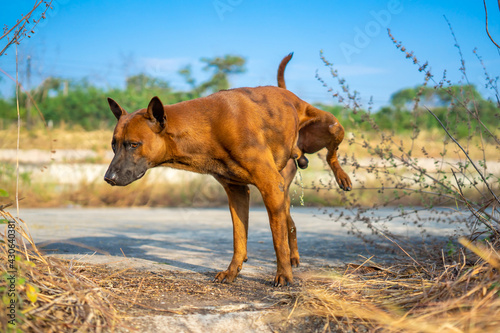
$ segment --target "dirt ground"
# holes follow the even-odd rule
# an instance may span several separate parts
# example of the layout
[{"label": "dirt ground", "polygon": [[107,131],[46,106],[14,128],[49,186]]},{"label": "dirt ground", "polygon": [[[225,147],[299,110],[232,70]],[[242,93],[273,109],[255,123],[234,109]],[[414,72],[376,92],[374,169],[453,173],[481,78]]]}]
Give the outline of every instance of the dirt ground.
[{"label": "dirt ground", "polygon": [[[138,270],[128,270],[124,272],[117,271],[111,274],[108,268],[104,266],[94,266],[89,272],[84,274],[101,286],[111,291],[117,296],[116,303],[117,309],[131,315],[177,314],[204,313],[210,312],[210,307],[219,307],[244,304],[257,308],[274,303],[273,294],[277,289],[272,286],[269,280],[259,277],[241,275],[233,284],[219,283],[213,282],[213,274],[209,273],[178,272],[172,271],[151,272]],[[285,289],[298,289],[301,284],[300,280],[291,287],[285,287]]]},{"label": "dirt ground", "polygon": [[[284,296],[299,292],[304,287],[318,285],[325,280],[296,275],[294,285],[278,288],[271,286],[272,276],[241,275],[234,283],[230,284],[213,282],[213,273],[174,272],[169,270],[161,271],[147,271],[135,269],[113,270],[103,265],[86,265],[82,273],[101,287],[109,291],[114,305],[122,321],[118,325],[118,332],[234,332],[238,330],[242,332],[342,332],[343,330],[334,323],[317,318],[287,318],[290,312],[290,307],[284,305]],[[339,272],[344,269],[338,268]]]}]

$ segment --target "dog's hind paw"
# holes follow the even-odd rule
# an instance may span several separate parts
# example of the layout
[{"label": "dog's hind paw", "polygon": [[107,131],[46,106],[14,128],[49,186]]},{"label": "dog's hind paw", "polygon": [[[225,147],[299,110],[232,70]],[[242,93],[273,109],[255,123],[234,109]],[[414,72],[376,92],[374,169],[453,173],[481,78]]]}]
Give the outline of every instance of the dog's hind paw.
[{"label": "dog's hind paw", "polygon": [[339,185],[340,188],[345,191],[351,191],[352,187],[352,183],[349,176],[344,171],[340,169],[335,172],[335,176],[336,180]]}]

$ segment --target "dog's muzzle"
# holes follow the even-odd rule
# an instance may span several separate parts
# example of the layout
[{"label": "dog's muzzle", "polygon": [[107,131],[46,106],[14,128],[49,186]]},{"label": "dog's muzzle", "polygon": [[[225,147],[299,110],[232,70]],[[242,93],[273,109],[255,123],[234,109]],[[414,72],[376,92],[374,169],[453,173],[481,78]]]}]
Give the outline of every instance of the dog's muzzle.
[{"label": "dog's muzzle", "polygon": [[109,184],[113,186],[125,186],[141,178],[145,175],[146,171],[141,171],[137,174],[131,170],[127,170],[124,172],[116,171],[112,170],[108,170],[104,176],[104,180]]},{"label": "dog's muzzle", "polygon": [[113,186],[117,185],[116,179],[117,181],[117,176],[116,172],[109,172],[109,171],[105,174],[104,179],[108,184],[109,184]]}]

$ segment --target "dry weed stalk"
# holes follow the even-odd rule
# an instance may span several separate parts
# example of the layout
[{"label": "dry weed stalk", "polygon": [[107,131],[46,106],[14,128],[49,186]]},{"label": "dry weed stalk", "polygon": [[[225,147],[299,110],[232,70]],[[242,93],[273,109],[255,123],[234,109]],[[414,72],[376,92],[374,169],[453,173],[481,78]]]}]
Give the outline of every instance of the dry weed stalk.
[{"label": "dry weed stalk", "polygon": [[[9,325],[7,311],[0,311],[0,332],[90,332],[113,331],[117,323],[117,314],[110,300],[111,294],[81,274],[82,267],[69,262],[50,257],[45,257],[39,252],[32,239],[26,224],[21,220],[14,217],[0,207],[0,220],[4,223],[15,224],[17,244],[15,265],[16,287],[15,299],[16,303],[16,325]],[[10,276],[7,257],[8,253],[7,232],[0,232],[1,241],[0,246],[0,266],[2,270],[2,278],[0,282],[0,291],[4,305],[7,306],[12,297],[8,296],[7,277]],[[29,244],[27,251],[21,246],[20,242]]]},{"label": "dry weed stalk", "polygon": [[355,331],[400,332],[497,332],[500,327],[500,256],[498,252],[499,245],[474,243],[464,240],[462,244],[475,253],[466,255],[465,250],[460,253],[458,261],[441,267],[420,263],[422,267],[427,266],[425,270],[421,270],[413,264],[394,266],[383,269],[377,266],[348,266],[343,274],[332,274],[326,279],[322,277],[323,283],[320,287],[308,288],[296,293],[282,293],[282,302],[289,306],[288,319],[311,316],[324,318],[330,326]]}]

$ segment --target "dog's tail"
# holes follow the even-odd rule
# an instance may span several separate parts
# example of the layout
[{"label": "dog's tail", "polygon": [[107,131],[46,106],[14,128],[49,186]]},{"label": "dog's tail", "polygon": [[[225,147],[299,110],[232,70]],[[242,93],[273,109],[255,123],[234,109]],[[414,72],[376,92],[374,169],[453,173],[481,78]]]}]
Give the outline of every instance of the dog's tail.
[{"label": "dog's tail", "polygon": [[291,59],[293,56],[293,52],[283,58],[279,66],[277,76],[278,87],[286,89],[286,86],[284,76],[285,69],[288,63]]}]

